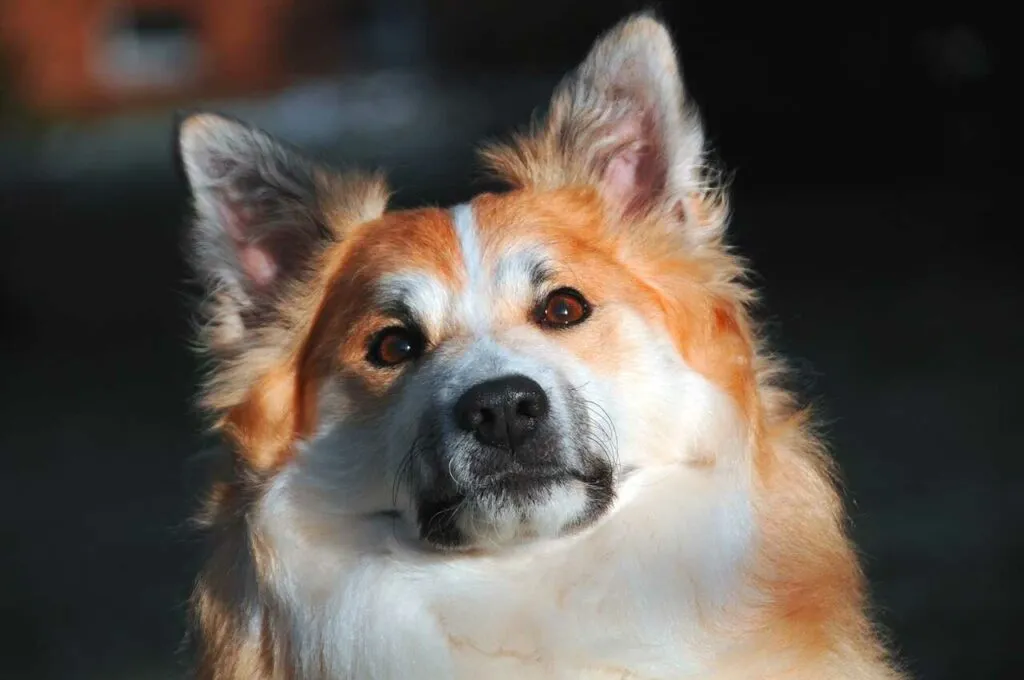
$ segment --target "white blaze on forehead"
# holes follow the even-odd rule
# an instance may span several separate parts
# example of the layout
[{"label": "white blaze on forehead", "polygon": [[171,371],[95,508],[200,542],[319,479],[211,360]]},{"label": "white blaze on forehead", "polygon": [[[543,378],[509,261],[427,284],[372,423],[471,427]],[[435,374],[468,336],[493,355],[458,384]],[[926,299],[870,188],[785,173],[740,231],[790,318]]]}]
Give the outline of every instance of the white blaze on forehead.
[{"label": "white blaze on forehead", "polygon": [[471,204],[461,204],[452,209],[453,223],[460,246],[463,264],[467,275],[467,284],[459,298],[459,309],[471,327],[478,331],[485,330],[496,301],[522,305],[530,305],[548,266],[548,258],[541,248],[534,245],[501,253],[491,268],[485,260],[475,213]]},{"label": "white blaze on forehead", "polygon": [[464,287],[452,289],[451,284],[428,271],[412,270],[391,273],[383,277],[377,285],[376,303],[383,307],[407,311],[432,336],[451,324],[464,325],[477,335],[487,335],[494,312],[499,304],[520,306],[527,310],[534,302],[538,287],[543,281],[551,263],[543,250],[535,244],[504,251],[491,266],[485,259],[472,204],[462,204],[451,208],[452,223],[459,245],[461,263],[465,272]]},{"label": "white blaze on forehead", "polygon": [[453,223],[460,247],[467,280],[466,288],[459,297],[459,307],[460,315],[471,328],[478,332],[484,332],[487,326],[489,306],[487,302],[487,275],[475,216],[472,205],[467,203],[456,206],[451,210]]},{"label": "white blaze on forehead", "polygon": [[483,278],[483,256],[475,217],[472,205],[467,203],[456,206],[451,211],[455,230],[459,243],[470,288],[476,288],[478,284]]}]

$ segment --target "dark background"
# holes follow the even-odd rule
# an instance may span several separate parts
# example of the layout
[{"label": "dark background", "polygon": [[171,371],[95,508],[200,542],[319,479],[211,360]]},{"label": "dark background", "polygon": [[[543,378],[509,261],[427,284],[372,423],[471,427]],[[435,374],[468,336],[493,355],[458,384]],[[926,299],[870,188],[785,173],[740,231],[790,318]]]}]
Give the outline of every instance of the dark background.
[{"label": "dark background", "polygon": [[[1017,160],[1010,157],[1010,31],[1009,17],[973,3],[945,11],[929,4],[833,3],[809,11],[705,1],[656,5],[676,33],[688,86],[702,109],[713,148],[734,179],[733,243],[753,261],[764,296],[763,313],[777,348],[794,359],[804,395],[817,402],[843,473],[854,524],[882,621],[914,677],[931,680],[1021,678],[1011,630],[1024,603],[1024,431],[1015,387],[1024,383],[1024,311],[1017,253],[1006,233],[1019,226]],[[191,290],[181,255],[185,197],[171,164],[171,107],[41,123],[24,113],[8,89],[0,137],[0,621],[0,678],[181,678],[184,607],[199,553],[186,521],[192,511],[201,451],[209,446],[191,402],[198,365],[188,349]],[[472,165],[475,142],[527,122],[562,72],[580,60],[595,35],[641,3],[555,0],[456,2],[385,1],[339,4],[337,50],[345,64],[335,76],[298,80],[283,90],[208,104],[249,119],[331,161],[387,168],[403,204],[458,201],[483,188]]]}]

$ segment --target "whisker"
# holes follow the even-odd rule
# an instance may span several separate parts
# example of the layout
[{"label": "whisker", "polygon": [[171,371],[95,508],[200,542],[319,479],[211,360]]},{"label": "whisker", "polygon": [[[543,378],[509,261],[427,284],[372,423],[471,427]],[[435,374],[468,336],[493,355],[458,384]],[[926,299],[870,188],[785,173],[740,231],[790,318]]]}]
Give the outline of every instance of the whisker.
[{"label": "whisker", "polygon": [[404,455],[397,468],[393,485],[392,504],[397,508],[399,493],[403,482],[409,482],[411,477],[413,458],[421,440],[421,436],[416,436],[410,446],[408,452]]},{"label": "whisker", "polygon": [[619,458],[618,454],[619,446],[618,434],[610,414],[599,404],[589,399],[578,396],[578,402],[583,405],[588,414],[588,426],[581,436],[590,444],[588,450],[595,449],[606,457],[611,464],[617,467],[619,463]]}]

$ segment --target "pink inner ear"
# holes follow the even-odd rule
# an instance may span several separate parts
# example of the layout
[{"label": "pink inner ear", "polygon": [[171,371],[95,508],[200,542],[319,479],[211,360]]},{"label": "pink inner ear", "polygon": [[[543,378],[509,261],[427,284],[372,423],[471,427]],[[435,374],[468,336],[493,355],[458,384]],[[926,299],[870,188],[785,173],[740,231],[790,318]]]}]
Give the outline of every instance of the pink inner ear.
[{"label": "pink inner ear", "polygon": [[237,243],[243,242],[246,237],[244,229],[245,225],[244,220],[246,216],[241,205],[222,198],[222,201],[218,207],[220,218],[220,223],[224,228],[228,235]]},{"label": "pink inner ear", "polygon": [[252,218],[252,211],[240,203],[225,199],[220,207],[221,223],[238,250],[238,256],[243,272],[248,280],[259,287],[266,287],[273,283],[278,273],[277,263],[266,250],[258,246],[245,243],[248,237],[246,230],[248,223]]},{"label": "pink inner ear", "polygon": [[649,113],[641,109],[615,123],[609,134],[615,149],[607,160],[602,179],[602,190],[606,197],[626,215],[643,212],[650,207],[664,186],[665,170],[657,146],[652,118]]},{"label": "pink inner ear", "polygon": [[277,265],[268,253],[263,249],[254,245],[244,245],[239,252],[239,258],[243,269],[247,277],[255,284],[260,287],[269,286],[274,280],[277,274]]},{"label": "pink inner ear", "polygon": [[641,158],[641,150],[637,142],[615,153],[610,160],[605,170],[603,181],[605,192],[609,199],[621,206],[625,206],[631,203],[637,191],[637,176]]}]

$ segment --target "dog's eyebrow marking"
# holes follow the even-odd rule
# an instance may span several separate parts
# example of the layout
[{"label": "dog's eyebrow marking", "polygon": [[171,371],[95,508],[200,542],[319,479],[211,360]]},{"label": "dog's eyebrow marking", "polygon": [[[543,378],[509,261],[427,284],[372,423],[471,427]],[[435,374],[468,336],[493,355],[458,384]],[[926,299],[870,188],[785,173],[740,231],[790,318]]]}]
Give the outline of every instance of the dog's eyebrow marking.
[{"label": "dog's eyebrow marking", "polygon": [[427,333],[438,333],[449,313],[450,293],[444,283],[430,273],[419,271],[410,271],[388,274],[377,281],[374,302],[382,312],[408,324],[420,325]]},{"label": "dog's eyebrow marking", "polygon": [[498,262],[495,275],[495,287],[500,295],[525,302],[555,277],[555,271],[549,259],[537,248],[526,248],[505,256]]},{"label": "dog's eyebrow marking", "polygon": [[405,300],[399,300],[390,300],[380,306],[380,311],[386,316],[395,319],[402,325],[409,327],[415,327],[421,325],[419,315],[409,306]]},{"label": "dog's eyebrow marking", "polygon": [[537,255],[537,259],[530,263],[530,279],[531,283],[535,288],[539,288],[550,282],[555,277],[555,271],[553,267],[546,257]]}]

